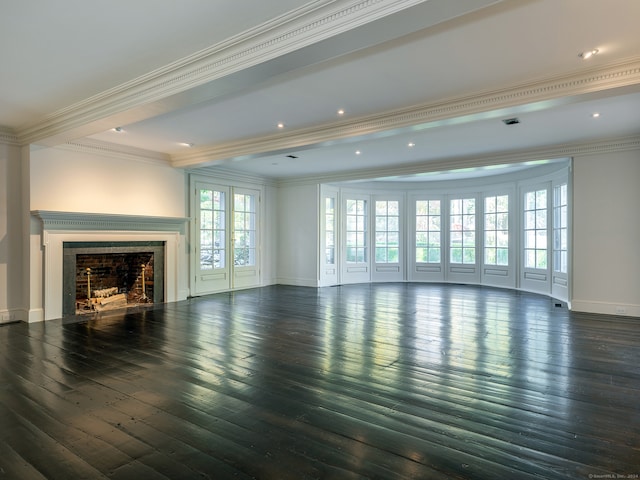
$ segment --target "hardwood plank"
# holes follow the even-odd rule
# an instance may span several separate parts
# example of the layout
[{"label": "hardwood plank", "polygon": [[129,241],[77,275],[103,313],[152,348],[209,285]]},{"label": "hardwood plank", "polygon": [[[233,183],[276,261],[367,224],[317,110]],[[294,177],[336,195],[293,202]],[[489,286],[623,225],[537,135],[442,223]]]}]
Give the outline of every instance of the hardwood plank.
[{"label": "hardwood plank", "polygon": [[547,297],[477,286],[414,284],[368,284],[319,289],[281,286],[226,293],[132,311],[29,325],[9,325],[0,328],[0,446],[8,453],[0,458],[0,469],[16,477],[85,478],[338,478],[586,478],[590,475],[634,475],[640,462],[640,417],[637,402],[640,384],[637,319],[572,313],[557,307]]}]

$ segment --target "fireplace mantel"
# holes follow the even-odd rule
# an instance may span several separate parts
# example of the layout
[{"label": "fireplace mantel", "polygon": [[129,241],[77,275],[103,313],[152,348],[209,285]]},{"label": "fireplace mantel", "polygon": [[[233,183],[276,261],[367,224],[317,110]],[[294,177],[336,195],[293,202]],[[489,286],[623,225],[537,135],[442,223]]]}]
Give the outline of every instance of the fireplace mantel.
[{"label": "fireplace mantel", "polygon": [[131,215],[53,211],[35,210],[31,214],[42,221],[43,230],[105,230],[172,231],[182,231],[189,219],[182,217],[166,217]]},{"label": "fireplace mantel", "polygon": [[62,306],[63,250],[65,242],[118,242],[141,241],[162,241],[165,246],[165,286],[164,299],[168,302],[186,299],[186,292],[180,290],[180,280],[184,275],[185,263],[184,252],[187,218],[69,212],[34,210],[31,216],[40,220],[42,225],[41,238],[43,268],[43,303],[42,320],[48,320],[62,317]]}]

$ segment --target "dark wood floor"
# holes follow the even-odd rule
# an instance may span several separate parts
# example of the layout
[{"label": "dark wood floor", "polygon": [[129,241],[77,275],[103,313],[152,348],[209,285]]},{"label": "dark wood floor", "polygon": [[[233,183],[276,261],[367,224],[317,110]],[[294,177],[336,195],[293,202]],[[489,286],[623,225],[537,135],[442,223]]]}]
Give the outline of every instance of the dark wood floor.
[{"label": "dark wood floor", "polygon": [[638,478],[640,468],[640,319],[570,313],[545,297],[483,287],[416,284],[372,284],[317,289],[279,286],[216,295],[95,318],[0,326],[0,478],[17,479],[341,479],[423,479],[460,478],[489,479]]}]

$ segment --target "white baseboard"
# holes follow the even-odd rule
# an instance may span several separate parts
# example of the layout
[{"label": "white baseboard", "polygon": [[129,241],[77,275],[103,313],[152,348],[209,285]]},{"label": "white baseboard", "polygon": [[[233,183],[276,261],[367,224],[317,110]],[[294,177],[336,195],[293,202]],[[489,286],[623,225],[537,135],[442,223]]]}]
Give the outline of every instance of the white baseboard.
[{"label": "white baseboard", "polygon": [[31,323],[40,322],[45,320],[44,313],[44,309],[42,308],[38,308],[40,309],[32,309],[28,311],[28,315],[22,320]]},{"label": "white baseboard", "polygon": [[[10,309],[6,310],[0,310],[0,324],[10,323],[18,321],[30,321],[26,311],[22,309]],[[37,314],[36,319],[32,321],[41,321],[42,317],[38,320]],[[42,313],[42,310],[39,311]]]},{"label": "white baseboard", "polygon": [[278,277],[276,281],[277,284],[297,286],[314,287],[318,287],[319,285],[317,279],[291,278],[293,277]]},{"label": "white baseboard", "polygon": [[640,305],[619,303],[601,302],[573,299],[571,302],[571,310],[578,312],[626,316],[633,317],[640,317]]}]

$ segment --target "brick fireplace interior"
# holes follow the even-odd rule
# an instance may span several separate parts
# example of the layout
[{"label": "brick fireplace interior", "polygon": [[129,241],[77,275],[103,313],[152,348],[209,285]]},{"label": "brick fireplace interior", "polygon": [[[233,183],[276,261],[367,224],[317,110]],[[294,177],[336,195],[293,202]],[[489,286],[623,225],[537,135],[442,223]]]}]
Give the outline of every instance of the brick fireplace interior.
[{"label": "brick fireplace interior", "polygon": [[157,241],[132,242],[63,242],[63,316],[93,313],[153,303],[160,303],[164,301],[164,256],[165,242]]}]

